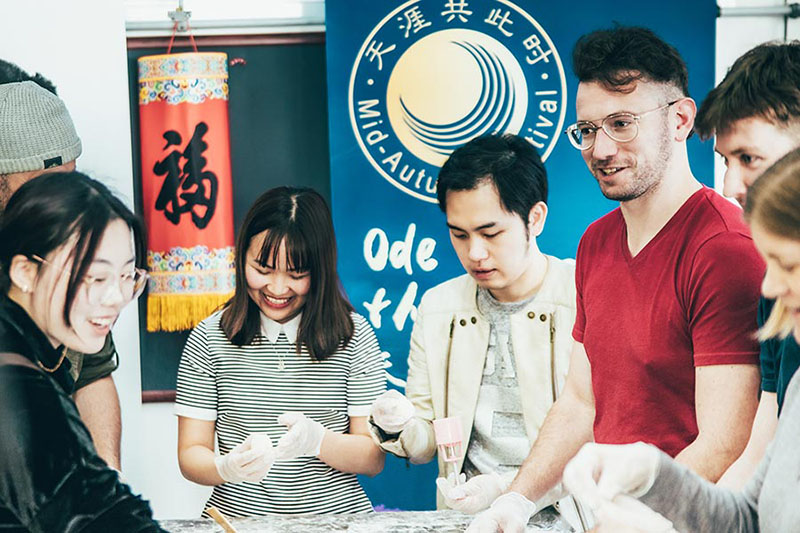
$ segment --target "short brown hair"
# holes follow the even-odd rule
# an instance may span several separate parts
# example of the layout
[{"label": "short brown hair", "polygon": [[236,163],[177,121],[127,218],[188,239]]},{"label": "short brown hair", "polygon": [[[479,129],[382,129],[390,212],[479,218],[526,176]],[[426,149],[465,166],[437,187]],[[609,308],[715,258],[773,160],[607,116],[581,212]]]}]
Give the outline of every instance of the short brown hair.
[{"label": "short brown hair", "polygon": [[701,138],[706,139],[717,133],[723,133],[736,121],[752,117],[759,117],[785,127],[791,125],[800,119],[800,41],[792,41],[788,43],[772,42],[762,44],[750,50],[736,60],[721,83],[708,94],[699,109],[695,123],[695,129]]},{"label": "short brown hair", "polygon": [[240,346],[251,343],[260,330],[260,310],[248,295],[245,273],[247,251],[254,236],[268,231],[257,261],[263,266],[275,264],[281,243],[285,241],[286,261],[294,270],[309,272],[311,283],[297,334],[297,352],[304,344],[314,360],[325,360],[341,346],[349,342],[354,332],[354,325],[350,313],[354,310],[344,295],[336,268],[336,245],[331,214],[325,200],[312,188],[278,187],[268,191],[257,199],[246,215],[237,240],[235,261],[237,282],[234,294],[222,312],[221,325],[227,337],[234,344]]},{"label": "short brown hair", "polygon": [[[755,223],[771,234],[800,242],[800,178],[800,149],[795,149],[774,164],[749,188],[745,206],[745,217],[749,224]],[[792,333],[794,325],[785,305],[778,298],[769,317],[759,332],[759,340],[765,340],[773,337],[786,338]]]}]

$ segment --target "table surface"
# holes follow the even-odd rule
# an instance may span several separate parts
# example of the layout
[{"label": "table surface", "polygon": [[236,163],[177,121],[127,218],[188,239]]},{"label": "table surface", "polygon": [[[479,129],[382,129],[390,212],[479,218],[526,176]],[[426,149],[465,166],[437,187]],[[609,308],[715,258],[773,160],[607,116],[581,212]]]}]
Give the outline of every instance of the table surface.
[{"label": "table surface", "polygon": [[[425,512],[384,512],[350,515],[316,515],[270,516],[229,519],[238,532],[287,533],[341,532],[356,533],[378,533],[445,532],[449,533],[464,532],[473,516],[454,511],[427,511]],[[190,520],[169,520],[159,522],[163,528],[173,533],[217,533],[224,530],[212,520],[203,518]],[[566,533],[573,531],[559,515],[550,509],[546,509],[533,517],[527,527],[526,532],[543,532]]]}]

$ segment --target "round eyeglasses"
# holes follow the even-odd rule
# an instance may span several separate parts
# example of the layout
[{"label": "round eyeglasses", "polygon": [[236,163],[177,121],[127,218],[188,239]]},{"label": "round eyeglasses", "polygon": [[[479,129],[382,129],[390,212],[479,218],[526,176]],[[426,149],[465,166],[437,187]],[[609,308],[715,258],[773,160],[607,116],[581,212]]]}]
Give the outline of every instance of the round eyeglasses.
[{"label": "round eyeglasses", "polygon": [[[107,301],[110,293],[116,287],[119,291],[125,304],[135,299],[142,294],[149,278],[149,274],[145,270],[137,268],[132,268],[119,275],[112,273],[94,276],[88,274],[84,276],[82,285],[85,289],[89,303],[93,305],[99,305]],[[64,269],[34,254],[31,258],[38,262],[59,269],[64,273]]]},{"label": "round eyeglasses", "polygon": [[623,143],[632,141],[638,136],[639,130],[638,122],[644,116],[662,109],[667,108],[680,100],[674,100],[658,107],[641,113],[637,115],[626,112],[615,113],[603,118],[600,126],[596,126],[592,121],[580,121],[571,125],[564,131],[573,146],[582,151],[592,148],[596,140],[597,132],[601,128],[609,138],[617,142]]}]

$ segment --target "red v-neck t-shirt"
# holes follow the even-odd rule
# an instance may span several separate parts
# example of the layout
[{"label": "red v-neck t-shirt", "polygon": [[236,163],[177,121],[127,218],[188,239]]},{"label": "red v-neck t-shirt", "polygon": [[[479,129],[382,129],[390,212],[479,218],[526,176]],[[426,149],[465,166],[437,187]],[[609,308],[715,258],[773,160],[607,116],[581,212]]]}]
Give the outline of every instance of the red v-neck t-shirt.
[{"label": "red v-neck t-shirt", "polygon": [[596,442],[619,444],[645,440],[674,457],[698,436],[694,402],[695,366],[728,364],[758,364],[759,347],[753,336],[756,329],[757,301],[765,268],[755,249],[739,209],[707,187],[693,194],[648,244],[633,258],[629,252],[625,222],[619,208],[593,223],[583,235],[578,249],[576,270],[577,314],[572,336],[584,345],[590,363],[596,411],[594,433]]}]

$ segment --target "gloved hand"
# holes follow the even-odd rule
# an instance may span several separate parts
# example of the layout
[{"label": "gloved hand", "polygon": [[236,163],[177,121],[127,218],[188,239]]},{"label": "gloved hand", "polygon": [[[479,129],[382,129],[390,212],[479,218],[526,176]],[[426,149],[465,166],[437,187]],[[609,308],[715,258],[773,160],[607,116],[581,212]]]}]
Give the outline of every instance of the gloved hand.
[{"label": "gloved hand", "polygon": [[523,533],[531,516],[536,512],[536,506],[519,492],[510,492],[502,495],[495,500],[488,509],[478,514],[468,527],[465,533]]},{"label": "gloved hand", "polygon": [[227,482],[236,483],[245,481],[258,482],[265,477],[270,469],[275,458],[275,454],[270,437],[265,433],[252,433],[244,441],[236,446],[227,454],[217,456],[214,461],[217,471],[221,478]]},{"label": "gloved hand", "polygon": [[604,502],[612,502],[618,494],[625,494],[637,498],[645,494],[652,486],[658,474],[659,458],[660,453],[656,447],[640,442],[627,445],[604,445],[593,443],[587,443],[566,466],[563,475],[563,483],[568,490],[580,499],[586,502],[593,510],[599,509]]},{"label": "gloved hand", "polygon": [[375,399],[371,407],[370,412],[374,423],[386,432],[392,434],[401,432],[411,420],[415,413],[415,409],[413,405],[406,397],[396,390],[392,389],[385,392]]},{"label": "gloved hand", "polygon": [[447,478],[441,477],[437,478],[436,485],[443,496],[447,506],[455,510],[470,514],[475,514],[487,508],[507,488],[507,482],[498,474],[493,472],[488,474],[482,474],[472,477],[468,482],[463,472],[460,476],[461,484],[455,485],[455,473],[451,473]]},{"label": "gloved hand", "polygon": [[286,460],[301,456],[315,456],[319,455],[322,442],[327,429],[321,424],[307,417],[302,412],[287,412],[280,415],[277,420],[279,424],[287,426],[288,430],[279,440],[276,447],[276,460]]},{"label": "gloved hand", "polygon": [[597,521],[597,525],[592,531],[596,533],[677,533],[673,526],[672,522],[643,503],[632,497],[620,494],[611,502],[603,502],[597,510],[595,517]]}]

